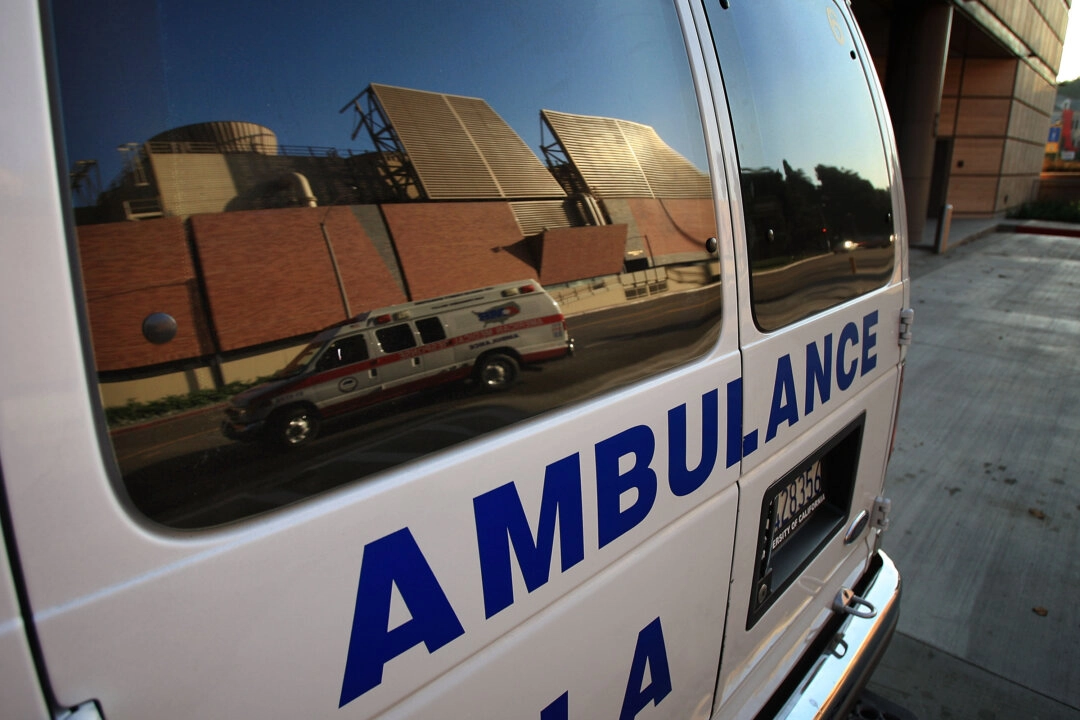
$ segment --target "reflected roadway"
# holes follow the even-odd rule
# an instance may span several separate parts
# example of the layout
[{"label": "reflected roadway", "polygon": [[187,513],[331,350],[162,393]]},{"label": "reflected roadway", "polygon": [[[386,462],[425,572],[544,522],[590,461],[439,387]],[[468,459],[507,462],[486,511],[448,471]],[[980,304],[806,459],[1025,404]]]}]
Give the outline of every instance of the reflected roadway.
[{"label": "reflected roadway", "polygon": [[209,526],[269,510],[406,462],[560,406],[592,396],[678,365],[707,351],[716,341],[720,312],[720,287],[715,285],[701,290],[664,296],[566,319],[578,351],[574,357],[523,369],[517,384],[506,392],[488,395],[465,383],[455,383],[377,406],[371,410],[324,423],[320,436],[310,445],[285,454],[256,443],[233,443],[220,435],[221,407],[117,431],[113,438],[115,451],[129,494],[138,508],[158,522],[177,527]]}]

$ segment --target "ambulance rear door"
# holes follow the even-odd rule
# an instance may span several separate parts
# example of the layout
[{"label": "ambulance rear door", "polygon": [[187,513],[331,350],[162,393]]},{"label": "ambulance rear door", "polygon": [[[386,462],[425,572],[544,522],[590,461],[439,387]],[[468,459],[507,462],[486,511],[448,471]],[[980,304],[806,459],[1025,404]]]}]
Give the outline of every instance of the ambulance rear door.
[{"label": "ambulance rear door", "polygon": [[850,589],[865,569],[878,532],[870,522],[883,483],[899,383],[899,321],[905,298],[903,210],[899,170],[875,72],[846,3],[829,0],[798,0],[778,6],[705,0],[705,9],[727,102],[718,108],[729,154],[739,281],[739,320],[742,355],[740,508],[725,646],[716,699],[724,717],[736,717],[739,708],[760,706],[777,688],[834,614],[834,602],[842,587]]}]

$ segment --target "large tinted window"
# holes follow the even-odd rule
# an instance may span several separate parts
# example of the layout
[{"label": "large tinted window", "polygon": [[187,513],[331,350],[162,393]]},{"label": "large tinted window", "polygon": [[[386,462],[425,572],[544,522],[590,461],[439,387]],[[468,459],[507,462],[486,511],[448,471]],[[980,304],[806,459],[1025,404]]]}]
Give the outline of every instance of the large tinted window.
[{"label": "large tinted window", "polygon": [[396,352],[416,346],[416,341],[411,328],[408,324],[404,324],[383,328],[376,330],[376,336],[384,353],[391,353]]},{"label": "large tinted window", "polygon": [[719,58],[736,139],[748,246],[752,269],[751,290],[755,318],[760,328],[771,331],[883,285],[891,274],[894,255],[890,183],[885,151],[869,86],[849,28],[832,0],[788,0],[783,13],[777,13],[770,3],[740,0],[723,9],[716,0],[707,3],[710,26]]},{"label": "large tinted window", "polygon": [[[708,351],[719,334],[718,261],[704,249],[716,226],[702,128],[681,30],[672,3],[662,0],[527,3],[445,2],[343,3],[58,0],[52,4],[62,123],[90,334],[117,465],[137,506],[161,523],[189,527],[227,522],[383,470],[458,442],[669,369]],[[422,363],[391,363],[351,374],[346,362],[314,381],[313,337],[335,326],[375,327],[376,318],[422,318],[436,307],[452,336],[408,351],[431,356]],[[486,289],[511,284],[549,293],[558,309]],[[411,387],[413,368],[437,369],[443,362],[451,371],[426,377],[423,390]],[[532,358],[547,360],[533,372],[515,372]],[[177,417],[169,412],[201,402],[210,404]]]},{"label": "large tinted window", "polygon": [[332,342],[320,358],[317,367],[319,371],[327,370],[362,361],[368,359],[366,340],[363,335],[356,335]]},{"label": "large tinted window", "polygon": [[420,319],[416,323],[417,330],[420,334],[422,342],[426,344],[439,341],[446,338],[446,334],[441,322],[437,317]]}]

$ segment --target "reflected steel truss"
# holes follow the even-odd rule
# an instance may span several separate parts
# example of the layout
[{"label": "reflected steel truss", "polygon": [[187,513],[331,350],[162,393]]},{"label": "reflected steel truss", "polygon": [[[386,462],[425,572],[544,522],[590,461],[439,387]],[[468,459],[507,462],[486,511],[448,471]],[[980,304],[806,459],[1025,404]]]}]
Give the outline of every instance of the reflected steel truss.
[{"label": "reflected steel truss", "polygon": [[390,187],[392,195],[399,200],[417,199],[424,197],[423,187],[409,157],[370,85],[338,112],[343,113],[351,108],[355,114],[355,122],[351,137],[354,141],[362,129],[367,132],[375,148],[376,164],[380,177]]},{"label": "reflected steel truss", "polygon": [[[544,156],[547,167],[568,196],[590,193],[589,187],[562,144],[541,113],[540,129],[541,133],[541,139],[540,148]],[[549,141],[547,140],[549,132],[553,138]]]}]

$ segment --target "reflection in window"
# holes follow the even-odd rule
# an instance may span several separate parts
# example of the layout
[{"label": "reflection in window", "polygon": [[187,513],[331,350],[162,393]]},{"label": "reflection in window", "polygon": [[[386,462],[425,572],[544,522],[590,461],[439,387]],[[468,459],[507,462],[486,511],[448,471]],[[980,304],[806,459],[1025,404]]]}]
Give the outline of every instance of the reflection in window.
[{"label": "reflection in window", "polygon": [[415,323],[420,334],[422,343],[427,344],[440,341],[446,339],[446,334],[441,321],[437,317],[420,319]]},{"label": "reflection in window", "polygon": [[368,354],[365,337],[361,334],[336,341],[330,345],[319,359],[318,368],[324,370],[360,362],[368,359]]},{"label": "reflection in window", "polygon": [[891,274],[894,256],[890,180],[874,104],[850,31],[831,0],[796,0],[791,11],[778,16],[763,3],[739,2],[724,10],[714,0],[706,5],[736,136],[747,240],[752,269],[751,291],[756,322],[763,329],[771,331],[883,285]]},{"label": "reflection in window", "polygon": [[411,328],[406,324],[383,328],[376,330],[376,336],[384,353],[391,353],[414,347],[416,344]]},{"label": "reflection in window", "polygon": [[[716,231],[703,134],[681,28],[667,0],[529,3],[341,3],[332,16],[284,1],[204,4],[166,0],[131,8],[120,23],[103,0],[56,0],[53,14],[76,234],[101,395],[106,410],[181,395],[239,390],[226,410],[233,434],[221,436],[219,407],[197,444],[165,443],[156,456],[142,452],[138,427],[113,444],[117,461],[136,506],[161,523],[191,527],[229,521],[366,475],[685,363],[711,349],[720,331],[719,266],[704,244]],[[409,318],[450,310],[482,289],[533,286],[551,297],[555,307],[539,318],[514,318],[514,296],[478,308],[486,325],[469,329]],[[283,461],[240,442],[281,424],[278,397],[319,413],[319,435]],[[420,360],[322,380],[317,373],[367,358],[363,335],[388,354],[412,348]],[[552,341],[577,349],[573,361],[527,346],[515,324],[540,320]],[[179,332],[171,342],[153,346],[140,335],[143,318],[160,310],[176,318]],[[361,324],[356,345],[311,343],[336,328]],[[328,405],[347,394],[351,416]],[[368,322],[388,313],[394,327]]]}]

